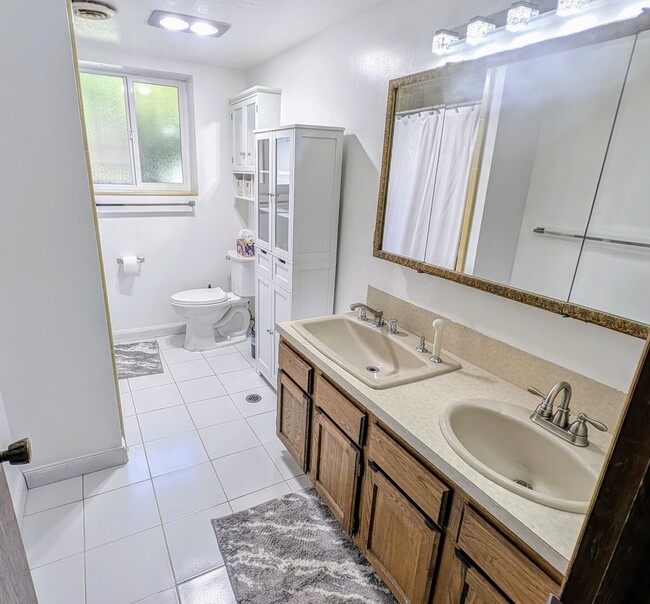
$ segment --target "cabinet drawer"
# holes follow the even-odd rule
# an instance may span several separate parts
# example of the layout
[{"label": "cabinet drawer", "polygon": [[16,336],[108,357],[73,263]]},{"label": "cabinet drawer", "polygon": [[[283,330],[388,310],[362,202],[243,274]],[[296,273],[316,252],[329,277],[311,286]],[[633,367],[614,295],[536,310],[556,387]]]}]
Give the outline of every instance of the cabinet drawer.
[{"label": "cabinet drawer", "polygon": [[288,347],[284,341],[281,341],[279,347],[279,360],[278,365],[280,370],[285,373],[306,393],[311,395],[313,391],[313,368],[299,356],[294,351]]},{"label": "cabinet drawer", "polygon": [[459,534],[458,545],[465,554],[511,599],[516,603],[545,603],[550,593],[559,593],[559,586],[508,540],[470,508],[466,506],[464,512]]},{"label": "cabinet drawer", "polygon": [[360,410],[346,397],[342,394],[320,375],[316,377],[314,389],[314,404],[325,412],[352,441],[359,446],[363,445],[364,432],[367,416]]},{"label": "cabinet drawer", "polygon": [[292,269],[291,264],[280,258],[274,257],[273,260],[273,281],[277,284],[291,292],[291,281]]},{"label": "cabinet drawer", "polygon": [[270,280],[272,276],[272,256],[268,251],[259,248],[256,241],[257,273],[259,275],[265,277]]},{"label": "cabinet drawer", "polygon": [[371,430],[368,457],[378,465],[428,517],[439,525],[443,523],[449,488],[439,480],[425,467],[377,425],[373,425]]}]

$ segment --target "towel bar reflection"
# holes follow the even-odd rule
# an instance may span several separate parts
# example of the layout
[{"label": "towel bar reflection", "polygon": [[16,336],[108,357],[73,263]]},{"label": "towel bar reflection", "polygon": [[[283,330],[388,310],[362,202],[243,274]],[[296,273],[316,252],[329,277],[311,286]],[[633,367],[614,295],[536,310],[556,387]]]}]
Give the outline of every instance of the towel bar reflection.
[{"label": "towel bar reflection", "polygon": [[114,202],[98,203],[94,204],[98,207],[186,207],[193,208],[197,205],[195,200],[190,200],[185,202],[149,203],[120,203]]},{"label": "towel bar reflection", "polygon": [[[142,263],[145,261],[145,257],[143,256],[137,256],[137,261],[138,263]],[[122,258],[117,258],[117,263],[120,264],[124,264],[124,259]]]},{"label": "towel bar reflection", "polygon": [[564,232],[552,230],[544,227],[537,227],[533,229],[533,233],[540,234],[584,240],[601,242],[622,245],[645,248],[650,249],[650,243],[646,243],[612,238],[600,237],[585,235]]}]

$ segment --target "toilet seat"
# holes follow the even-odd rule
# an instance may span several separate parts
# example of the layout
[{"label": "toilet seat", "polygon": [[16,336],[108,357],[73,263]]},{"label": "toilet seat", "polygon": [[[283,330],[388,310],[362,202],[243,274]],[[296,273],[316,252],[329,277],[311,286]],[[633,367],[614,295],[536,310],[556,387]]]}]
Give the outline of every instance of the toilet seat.
[{"label": "toilet seat", "polygon": [[230,298],[226,292],[220,287],[214,288],[204,288],[187,290],[174,294],[171,298],[172,304],[177,304],[187,306],[194,306],[219,305],[228,302]]}]

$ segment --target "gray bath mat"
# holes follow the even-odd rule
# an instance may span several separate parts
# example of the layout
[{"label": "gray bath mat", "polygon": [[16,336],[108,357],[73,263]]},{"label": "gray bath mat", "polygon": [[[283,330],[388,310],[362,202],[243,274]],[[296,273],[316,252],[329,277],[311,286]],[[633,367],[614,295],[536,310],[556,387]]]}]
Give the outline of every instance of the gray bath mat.
[{"label": "gray bath mat", "polygon": [[394,604],[395,600],[350,538],[343,530],[313,489],[301,493],[290,494],[241,512],[212,521],[222,555],[239,604]]},{"label": "gray bath mat", "polygon": [[157,342],[155,341],[145,341],[141,342],[122,344],[118,344],[114,346],[117,369],[119,379],[129,378],[162,373],[164,372]]}]

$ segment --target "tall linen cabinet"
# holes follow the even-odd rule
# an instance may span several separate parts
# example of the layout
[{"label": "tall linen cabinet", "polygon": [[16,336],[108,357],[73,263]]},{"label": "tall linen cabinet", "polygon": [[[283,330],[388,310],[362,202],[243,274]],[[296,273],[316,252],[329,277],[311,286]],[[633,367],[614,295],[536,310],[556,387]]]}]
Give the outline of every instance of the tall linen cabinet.
[{"label": "tall linen cabinet", "polygon": [[277,376],[279,336],[274,325],[279,322],[326,315],[333,313],[341,180],[343,129],[308,125],[294,125],[255,131],[256,158],[255,198],[257,371],[275,386]]}]

